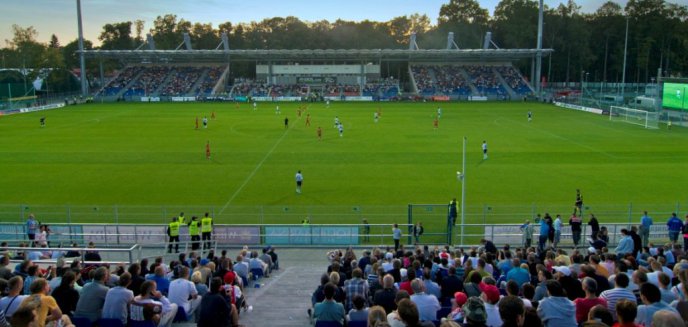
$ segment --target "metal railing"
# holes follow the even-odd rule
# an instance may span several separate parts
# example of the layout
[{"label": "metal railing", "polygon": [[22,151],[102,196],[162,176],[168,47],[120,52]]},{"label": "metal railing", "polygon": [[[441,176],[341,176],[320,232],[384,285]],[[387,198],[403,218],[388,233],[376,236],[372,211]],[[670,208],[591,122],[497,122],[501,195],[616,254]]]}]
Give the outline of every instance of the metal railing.
[{"label": "metal railing", "polygon": [[[2,252],[15,253],[22,252],[26,253],[35,252],[49,252],[58,251],[66,253],[67,252],[78,252],[80,256],[78,257],[71,257],[65,258],[65,262],[70,262],[77,258],[79,258],[82,263],[89,264],[102,264],[106,263],[111,264],[117,264],[122,263],[129,264],[140,261],[141,257],[141,246],[137,244],[134,244],[128,247],[109,247],[105,248],[101,247],[97,248],[81,247],[71,248],[73,247],[58,247],[54,248],[44,247],[34,247],[10,246],[2,247]],[[97,252],[106,257],[105,260],[99,261],[87,261],[84,256],[89,252]],[[40,264],[56,264],[57,258],[55,259],[47,259],[33,260],[33,262]],[[107,254],[111,254],[116,255],[117,260],[108,260]],[[21,263],[23,260],[10,259],[11,263]],[[125,261],[121,261],[121,253],[125,253],[125,257],[129,260]]]}]

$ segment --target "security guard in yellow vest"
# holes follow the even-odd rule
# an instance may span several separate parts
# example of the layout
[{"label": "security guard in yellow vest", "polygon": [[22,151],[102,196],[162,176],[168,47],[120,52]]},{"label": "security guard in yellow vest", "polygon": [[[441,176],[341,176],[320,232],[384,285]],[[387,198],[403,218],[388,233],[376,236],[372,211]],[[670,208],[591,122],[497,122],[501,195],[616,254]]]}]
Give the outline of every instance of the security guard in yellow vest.
[{"label": "security guard in yellow vest", "polygon": [[179,253],[179,232],[181,224],[178,222],[178,218],[177,217],[173,217],[171,222],[168,224],[167,233],[169,237],[168,253],[172,252],[173,243],[175,247],[175,253]]},{"label": "security guard in yellow vest", "polygon": [[185,219],[184,212],[183,213],[182,211],[178,217],[178,222],[183,225],[184,223],[185,225]]},{"label": "security guard in yellow vest", "polygon": [[192,250],[196,250],[199,248],[200,242],[200,230],[201,222],[199,221],[197,216],[192,216],[192,220],[188,223],[188,229],[191,241],[192,241]]},{"label": "security guard in yellow vest", "polygon": [[208,212],[206,212],[204,217],[201,220],[201,225],[202,239],[204,242],[204,249],[210,249],[211,247],[211,241],[210,243],[212,231],[213,221],[212,217],[210,217]]}]

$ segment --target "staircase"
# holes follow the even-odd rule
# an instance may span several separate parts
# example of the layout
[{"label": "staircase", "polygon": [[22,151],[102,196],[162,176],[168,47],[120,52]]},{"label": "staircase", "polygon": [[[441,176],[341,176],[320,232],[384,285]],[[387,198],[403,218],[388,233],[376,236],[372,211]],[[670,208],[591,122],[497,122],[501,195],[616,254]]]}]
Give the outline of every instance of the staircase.
[{"label": "staircase", "polygon": [[516,93],[497,70],[496,68],[492,68],[492,71],[498,79],[503,88],[506,90],[512,100],[518,98],[517,94]]}]

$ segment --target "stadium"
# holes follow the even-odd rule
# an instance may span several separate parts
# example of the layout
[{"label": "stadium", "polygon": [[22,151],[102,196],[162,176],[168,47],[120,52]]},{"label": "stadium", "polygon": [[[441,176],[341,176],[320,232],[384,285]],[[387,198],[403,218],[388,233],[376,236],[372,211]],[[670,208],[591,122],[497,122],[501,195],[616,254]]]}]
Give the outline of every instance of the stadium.
[{"label": "stadium", "polygon": [[[649,275],[663,272],[671,278],[661,291],[681,290],[686,281],[688,223],[682,221],[688,206],[683,188],[688,145],[688,115],[685,38],[671,34],[661,46],[637,41],[656,37],[643,29],[644,19],[661,15],[630,2],[624,12],[607,3],[594,14],[572,13],[528,0],[525,4],[500,4],[488,23],[450,15],[453,0],[443,6],[437,25],[396,31],[392,20],[365,31],[366,23],[334,22],[327,28],[292,17],[219,27],[204,37],[200,27],[171,15],[159,16],[149,34],[121,37],[133,22],[104,25],[99,47],[80,37],[66,46],[23,39],[33,28],[14,27],[15,37],[3,51],[3,67],[0,71],[0,141],[3,199],[0,203],[0,241],[9,267],[28,280],[27,261],[43,269],[60,265],[60,272],[40,271],[56,288],[69,265],[83,273],[77,284],[85,287],[101,265],[110,269],[112,290],[125,271],[138,263],[142,280],[177,281],[184,265],[204,276],[193,283],[214,287],[207,274],[223,277],[243,294],[231,301],[225,324],[251,326],[329,326],[315,305],[327,281],[318,287],[319,274],[338,269],[343,293],[361,277],[368,280],[363,305],[372,311],[385,274],[392,273],[397,289],[421,294],[461,270],[463,283],[470,284],[471,269],[483,277],[478,296],[489,283],[499,292],[543,305],[547,301],[508,292],[506,262],[519,258],[535,288],[580,272],[579,286],[590,276],[582,266],[607,267],[605,280],[620,266]],[[154,320],[141,307],[129,307],[121,323],[90,316],[82,303],[62,310],[75,326],[183,326],[197,323],[203,304],[185,299],[171,311],[166,305]],[[419,322],[440,325],[442,318],[473,325],[450,314],[456,308],[454,293],[442,290],[431,318],[416,303]],[[583,28],[560,39],[554,31],[563,17],[592,28],[605,25],[605,40]],[[667,26],[684,32],[687,20],[666,13],[686,7],[662,2]],[[516,42],[518,8],[527,10],[527,42]],[[666,306],[680,309],[687,299],[677,294]],[[353,296],[340,299],[347,313],[355,308]],[[368,326],[347,319],[336,320],[335,326]],[[643,243],[626,253],[632,235]],[[408,272],[425,286],[415,289]],[[571,301],[586,298],[581,292],[567,296]],[[532,310],[545,326],[548,315]],[[176,29],[162,30],[163,23],[177,24]],[[42,47],[45,54],[37,56],[29,50]],[[299,26],[311,32],[295,37]],[[588,36],[587,51],[578,41]]]}]

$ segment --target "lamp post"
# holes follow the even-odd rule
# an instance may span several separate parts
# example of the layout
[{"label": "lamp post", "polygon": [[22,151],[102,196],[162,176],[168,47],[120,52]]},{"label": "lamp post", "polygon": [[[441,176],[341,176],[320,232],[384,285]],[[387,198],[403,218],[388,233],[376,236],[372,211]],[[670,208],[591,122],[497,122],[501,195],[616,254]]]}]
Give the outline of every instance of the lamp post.
[{"label": "lamp post", "polygon": [[465,187],[466,162],[466,147],[467,139],[464,135],[463,139],[462,162],[462,171],[457,171],[457,178],[461,183],[461,229],[460,244],[462,247],[464,243],[465,213],[465,198],[466,194]]}]

